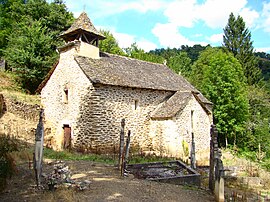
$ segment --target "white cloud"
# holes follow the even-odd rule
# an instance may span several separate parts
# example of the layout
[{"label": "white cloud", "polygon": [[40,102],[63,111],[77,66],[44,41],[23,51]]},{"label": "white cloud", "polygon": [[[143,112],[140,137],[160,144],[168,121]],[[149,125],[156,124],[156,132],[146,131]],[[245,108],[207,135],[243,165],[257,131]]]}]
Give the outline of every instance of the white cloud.
[{"label": "white cloud", "polygon": [[207,37],[207,40],[212,43],[221,43],[223,40],[223,33],[219,33],[221,34],[214,34],[209,37]]},{"label": "white cloud", "polygon": [[[206,27],[213,29],[217,29],[224,28],[228,21],[229,16],[232,11],[236,16],[239,14],[243,17],[248,27],[254,26],[255,21],[259,18],[259,14],[256,11],[246,7],[248,2],[247,0],[206,0],[202,3],[199,3],[198,0],[180,0],[168,3],[164,10],[164,16],[167,17],[167,23],[162,24],[157,22],[152,31],[152,32],[159,40],[161,46],[170,47],[178,47],[181,45],[193,45],[198,43],[203,44],[207,44],[204,42],[197,42],[190,40],[190,36],[185,36],[182,34],[180,32],[183,27],[188,28],[192,28],[199,23],[203,22]],[[221,43],[223,39],[223,34],[215,34],[205,38],[211,43]],[[269,19],[269,26],[270,24],[270,17]],[[269,13],[270,11],[270,5],[269,7]]]},{"label": "white cloud", "polygon": [[239,12],[241,13],[239,13],[241,17],[242,17],[245,22],[247,27],[251,27],[255,26],[255,22],[257,18],[258,20],[259,16],[259,13],[257,11],[253,10],[252,10],[249,8],[244,8]]},{"label": "white cloud", "polygon": [[164,14],[168,19],[169,23],[172,23],[179,26],[185,27],[189,27],[189,28],[193,26],[194,22],[196,19],[196,0],[184,0],[180,1],[175,1],[169,4],[168,5],[165,10],[164,13]]},{"label": "white cloud", "polygon": [[199,37],[202,37],[204,35],[200,34],[195,34],[191,36],[197,38]]},{"label": "white cloud", "polygon": [[270,47],[262,47],[260,48],[255,48],[255,52],[270,52]]},{"label": "white cloud", "polygon": [[94,0],[89,1],[81,0],[65,0],[66,4],[69,9],[73,11],[73,13],[80,13],[84,10],[88,13],[90,14],[91,12],[91,16],[95,18],[104,17],[102,18],[107,17],[116,14],[124,12],[130,10],[134,10],[138,12],[144,13],[150,11],[155,11],[163,8],[166,4],[166,2],[162,0],[128,0],[130,1],[124,0],[110,0],[112,1]]},{"label": "white cloud", "polygon": [[131,44],[135,42],[135,37],[134,35],[130,35],[125,33],[121,33],[113,31],[112,33],[114,37],[115,37],[118,42],[119,46],[122,48],[126,48],[131,46]]},{"label": "white cloud", "polygon": [[97,26],[97,29],[108,30],[110,31],[117,41],[119,46],[119,47],[124,48],[130,47],[135,41],[139,48],[140,48],[147,52],[151,50],[153,50],[157,48],[157,45],[154,43],[144,38],[142,38],[136,39],[138,38],[134,35],[127,34],[125,33],[121,33],[116,31],[115,27],[107,27]]},{"label": "white cloud", "polygon": [[270,1],[269,3],[265,3],[264,1],[263,6],[262,14],[263,22],[261,22],[261,24],[264,30],[265,31],[270,33]]},{"label": "white cloud", "polygon": [[178,30],[178,26],[172,23],[164,24],[157,23],[153,29],[152,28],[152,33],[158,38],[161,46],[173,48],[174,47],[179,47],[182,45],[187,45],[192,46],[197,43],[193,41],[191,41],[182,35],[181,34]]},{"label": "white cloud", "polygon": [[225,0],[227,1],[221,0],[206,0],[205,4],[200,5],[198,9],[198,19],[202,20],[208,27],[213,28],[221,28],[225,26],[227,22],[229,15],[231,12],[235,13],[239,13],[245,6],[247,4],[247,0]]},{"label": "white cloud", "polygon": [[139,48],[140,48],[147,52],[151,50],[153,50],[157,48],[157,45],[154,43],[143,38],[136,41],[136,42]]}]

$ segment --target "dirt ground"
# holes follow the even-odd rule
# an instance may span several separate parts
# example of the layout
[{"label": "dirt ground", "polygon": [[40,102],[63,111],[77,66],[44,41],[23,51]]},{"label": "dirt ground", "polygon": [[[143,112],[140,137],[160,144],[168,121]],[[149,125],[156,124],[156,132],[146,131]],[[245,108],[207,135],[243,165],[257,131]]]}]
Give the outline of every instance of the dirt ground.
[{"label": "dirt ground", "polygon": [[[98,202],[107,201],[178,201],[189,202],[198,201],[202,202],[207,201],[214,201],[214,197],[207,191],[198,188],[192,187],[168,184],[136,179],[131,174],[127,177],[120,177],[118,170],[113,166],[94,162],[84,161],[70,161],[65,163],[69,166],[71,173],[72,171],[73,178],[77,178],[77,180],[87,180],[91,181],[90,187],[86,190],[82,191],[78,191],[73,188],[70,189],[66,188],[60,188],[55,191],[50,191],[46,188],[45,190],[38,190],[35,188],[34,173],[32,169],[29,169],[28,163],[24,163],[18,166],[18,172],[8,183],[7,189],[2,193],[0,195],[0,201],[74,201],[100,201]],[[48,170],[53,168],[44,162],[44,172],[48,171]]]}]

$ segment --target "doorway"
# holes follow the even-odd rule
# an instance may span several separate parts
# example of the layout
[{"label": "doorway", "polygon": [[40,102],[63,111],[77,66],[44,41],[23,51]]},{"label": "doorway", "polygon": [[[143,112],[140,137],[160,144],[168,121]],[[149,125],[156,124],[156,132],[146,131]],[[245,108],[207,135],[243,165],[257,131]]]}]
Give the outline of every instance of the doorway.
[{"label": "doorway", "polygon": [[68,125],[64,125],[64,137],[63,148],[66,149],[70,149],[71,147],[71,127]]}]

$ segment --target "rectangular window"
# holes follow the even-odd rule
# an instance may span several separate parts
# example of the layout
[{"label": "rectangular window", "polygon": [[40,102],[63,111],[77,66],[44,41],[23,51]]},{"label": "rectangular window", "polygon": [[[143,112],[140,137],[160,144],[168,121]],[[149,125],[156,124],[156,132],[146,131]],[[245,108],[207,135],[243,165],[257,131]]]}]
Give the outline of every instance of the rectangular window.
[{"label": "rectangular window", "polygon": [[194,110],[191,110],[191,129],[193,133],[194,125]]},{"label": "rectangular window", "polygon": [[137,110],[139,106],[139,102],[140,101],[136,100],[134,102],[134,109]]},{"label": "rectangular window", "polygon": [[66,103],[67,105],[68,101],[68,95],[69,93],[67,88],[65,88],[64,91],[64,101],[63,99],[64,103]]}]

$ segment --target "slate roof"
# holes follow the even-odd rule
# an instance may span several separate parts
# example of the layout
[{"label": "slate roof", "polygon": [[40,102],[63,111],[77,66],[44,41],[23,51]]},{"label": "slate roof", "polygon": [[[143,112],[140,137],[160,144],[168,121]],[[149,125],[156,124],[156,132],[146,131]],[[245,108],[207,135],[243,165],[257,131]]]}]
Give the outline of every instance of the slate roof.
[{"label": "slate roof", "polygon": [[131,87],[151,89],[159,90],[178,91],[194,91],[198,92],[195,88],[180,75],[175,74],[174,72],[165,65],[143,61],[131,58],[115,55],[104,53],[102,53],[100,59],[94,59],[86,57],[80,56],[76,56],[75,59],[88,78],[94,83],[100,83],[104,84]]},{"label": "slate roof", "polygon": [[192,92],[184,92],[178,91],[167,100],[162,103],[150,114],[151,118],[169,118],[174,116],[178,112],[183,110],[193,95]]},{"label": "slate roof", "polygon": [[175,116],[176,113],[184,109],[190,99],[194,96],[195,98],[207,113],[210,114],[212,110],[212,103],[209,101],[194,87],[183,77],[174,73],[172,70],[165,65],[143,61],[131,58],[105,53],[101,53],[100,59],[96,59],[80,56],[76,56],[75,59],[87,77],[95,84],[100,83],[100,84],[140,88],[158,90],[175,91],[175,93],[167,100],[162,103],[150,114],[151,118],[169,118]]},{"label": "slate roof", "polygon": [[77,32],[83,31],[88,32],[88,33],[96,36],[100,39],[104,39],[105,37],[96,29],[91,21],[88,17],[86,13],[84,12],[81,13],[81,14],[75,21],[68,30],[67,30],[59,36],[64,38]]}]

